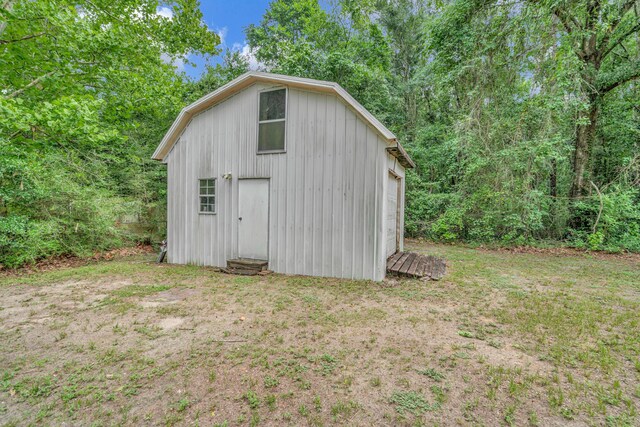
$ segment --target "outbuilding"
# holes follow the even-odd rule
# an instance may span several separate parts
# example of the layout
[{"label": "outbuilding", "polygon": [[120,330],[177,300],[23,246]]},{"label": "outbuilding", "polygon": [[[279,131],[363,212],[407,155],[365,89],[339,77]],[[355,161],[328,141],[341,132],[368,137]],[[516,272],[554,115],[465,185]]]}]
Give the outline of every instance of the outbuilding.
[{"label": "outbuilding", "polygon": [[266,260],[270,269],[278,273],[379,280],[385,277],[387,258],[403,248],[405,169],[415,165],[392,133],[337,83],[261,72],[248,72],[183,109],[153,154],[153,158],[168,164],[167,258],[170,263],[206,265],[224,267],[233,258]]}]

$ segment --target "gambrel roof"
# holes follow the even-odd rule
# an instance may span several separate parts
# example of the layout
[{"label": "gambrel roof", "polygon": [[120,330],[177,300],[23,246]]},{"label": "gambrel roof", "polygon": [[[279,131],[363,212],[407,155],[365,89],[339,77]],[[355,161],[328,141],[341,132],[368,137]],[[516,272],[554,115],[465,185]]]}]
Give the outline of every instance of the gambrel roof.
[{"label": "gambrel roof", "polygon": [[379,121],[337,83],[262,72],[251,71],[242,75],[182,109],[180,113],[151,157],[156,160],[164,160],[193,116],[218,103],[241,90],[257,82],[274,83],[309,90],[334,94],[344,101],[347,105],[382,137],[389,143],[388,152],[399,160],[404,167],[413,168],[414,164],[397,140],[396,136]]}]

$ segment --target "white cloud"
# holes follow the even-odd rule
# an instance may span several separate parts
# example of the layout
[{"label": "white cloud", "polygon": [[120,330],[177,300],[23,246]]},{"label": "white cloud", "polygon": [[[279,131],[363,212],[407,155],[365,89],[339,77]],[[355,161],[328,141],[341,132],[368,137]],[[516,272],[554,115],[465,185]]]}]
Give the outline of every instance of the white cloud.
[{"label": "white cloud", "polygon": [[216,29],[215,32],[219,37],[220,39],[220,43],[223,45],[225,45],[226,37],[228,33],[228,26],[227,28],[226,26],[219,29]]},{"label": "white cloud", "polygon": [[160,7],[156,9],[156,14],[160,16],[168,19],[172,21],[174,14],[171,8],[167,7]]},{"label": "white cloud", "polygon": [[185,69],[185,63],[186,59],[185,57],[181,57],[171,58],[168,54],[164,53],[161,54],[161,58],[165,63],[172,64],[179,71],[184,71]]},{"label": "white cloud", "polygon": [[242,43],[234,43],[231,50],[237,51],[248,60],[249,64],[249,69],[255,71],[264,68],[264,64],[258,61],[255,56],[255,51],[251,49],[252,48],[246,42]]},{"label": "white cloud", "polygon": [[[169,7],[164,6],[156,8],[155,16],[170,20],[172,20],[174,15],[173,10]],[[134,20],[143,21],[146,15],[142,9],[137,9],[132,12],[131,16]],[[153,18],[153,15],[150,17]]]}]

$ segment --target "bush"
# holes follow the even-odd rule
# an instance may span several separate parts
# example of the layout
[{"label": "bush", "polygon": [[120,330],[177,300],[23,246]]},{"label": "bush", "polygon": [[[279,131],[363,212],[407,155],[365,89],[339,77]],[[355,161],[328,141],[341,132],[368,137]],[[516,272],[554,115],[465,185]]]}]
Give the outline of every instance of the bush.
[{"label": "bush", "polygon": [[55,233],[54,227],[47,223],[37,222],[30,222],[26,216],[18,216],[0,217],[0,264],[9,267],[15,267],[31,262],[49,255],[61,253],[62,249],[58,241],[52,238]]},{"label": "bush", "polygon": [[0,233],[0,265],[11,268],[34,262],[45,257],[60,255],[88,256],[97,250],[103,250],[121,246],[133,239],[132,235],[119,225],[118,220],[126,213],[127,203],[97,182],[89,183],[82,174],[72,173],[68,164],[55,157],[47,157],[43,159],[8,157],[0,160]]},{"label": "bush", "polygon": [[594,250],[603,250],[615,252],[624,251],[640,252],[640,190],[636,188],[617,187],[606,193],[602,194],[602,204],[598,195],[584,199],[576,204],[577,216],[581,219],[580,226],[570,230],[574,244],[579,247]]}]

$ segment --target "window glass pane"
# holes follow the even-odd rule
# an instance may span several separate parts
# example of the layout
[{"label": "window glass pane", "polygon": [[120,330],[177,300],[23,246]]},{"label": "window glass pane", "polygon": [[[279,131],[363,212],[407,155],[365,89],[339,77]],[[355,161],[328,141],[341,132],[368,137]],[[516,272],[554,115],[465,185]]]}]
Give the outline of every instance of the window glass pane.
[{"label": "window glass pane", "polygon": [[266,92],[262,92],[260,95],[260,106],[259,121],[267,120],[282,119],[285,119],[286,95],[286,90],[284,89]]},{"label": "window glass pane", "polygon": [[199,179],[199,200],[200,212],[209,213],[215,213],[215,179]]},{"label": "window glass pane", "polygon": [[264,123],[259,124],[259,134],[258,151],[263,151],[284,150],[285,130],[285,121],[280,122]]}]

